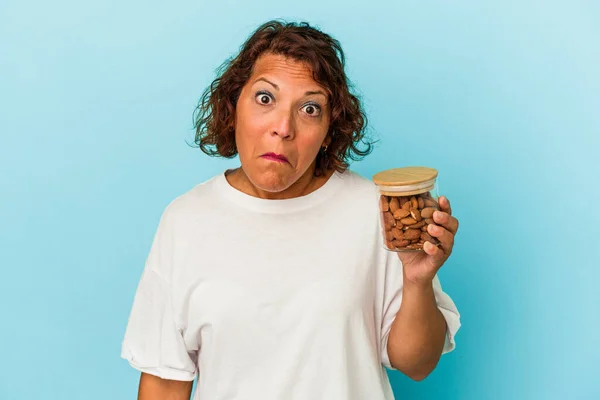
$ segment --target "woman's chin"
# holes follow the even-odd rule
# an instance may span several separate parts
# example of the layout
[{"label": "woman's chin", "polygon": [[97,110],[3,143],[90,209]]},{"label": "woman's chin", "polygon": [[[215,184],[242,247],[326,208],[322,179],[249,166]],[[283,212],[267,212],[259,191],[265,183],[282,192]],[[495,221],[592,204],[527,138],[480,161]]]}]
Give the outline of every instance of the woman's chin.
[{"label": "woman's chin", "polygon": [[292,177],[287,174],[278,171],[266,170],[268,171],[260,172],[251,178],[252,183],[258,188],[264,191],[269,192],[275,193],[280,192],[286,189],[293,184]]}]

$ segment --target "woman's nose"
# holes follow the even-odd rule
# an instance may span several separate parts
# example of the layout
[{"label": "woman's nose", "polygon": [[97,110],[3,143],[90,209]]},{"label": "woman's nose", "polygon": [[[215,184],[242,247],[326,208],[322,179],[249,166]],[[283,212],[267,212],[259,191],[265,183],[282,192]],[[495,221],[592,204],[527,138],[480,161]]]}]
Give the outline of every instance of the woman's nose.
[{"label": "woman's nose", "polygon": [[295,129],[293,116],[291,110],[282,110],[276,115],[273,127],[273,134],[277,134],[279,136],[284,139],[288,138],[290,139],[294,137]]}]

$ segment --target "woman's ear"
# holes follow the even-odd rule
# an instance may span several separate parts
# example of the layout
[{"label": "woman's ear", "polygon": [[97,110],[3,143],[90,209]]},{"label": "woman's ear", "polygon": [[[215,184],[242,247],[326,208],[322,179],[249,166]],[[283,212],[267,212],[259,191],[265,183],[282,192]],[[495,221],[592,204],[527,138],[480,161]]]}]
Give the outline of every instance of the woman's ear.
[{"label": "woman's ear", "polygon": [[332,140],[332,133],[329,133],[326,137],[323,142],[323,146],[327,146],[327,147],[331,144]]}]

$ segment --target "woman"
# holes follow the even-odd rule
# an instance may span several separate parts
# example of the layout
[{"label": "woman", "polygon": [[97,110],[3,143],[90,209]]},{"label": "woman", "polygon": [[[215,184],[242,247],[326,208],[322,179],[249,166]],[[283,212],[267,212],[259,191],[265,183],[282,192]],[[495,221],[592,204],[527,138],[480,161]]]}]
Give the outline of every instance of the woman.
[{"label": "woman", "polygon": [[138,287],[122,347],[122,356],[142,372],[138,399],[190,399],[193,379],[199,378],[194,400],[248,399],[393,399],[385,367],[398,369],[414,380],[424,379],[436,366],[440,355],[454,349],[454,336],[460,325],[459,314],[451,298],[443,292],[436,274],[451,252],[458,222],[451,214],[449,201],[443,197],[429,232],[440,240],[441,247],[427,246],[425,252],[408,254],[385,251],[381,233],[376,185],[348,169],[348,161],[370,153],[358,149],[366,122],[358,100],[349,91],[344,70],[344,55],[337,41],[309,25],[271,21],[258,28],[202,97],[197,120],[197,144],[208,154],[229,157],[239,154],[241,166],[211,178],[173,200],[164,210]]}]

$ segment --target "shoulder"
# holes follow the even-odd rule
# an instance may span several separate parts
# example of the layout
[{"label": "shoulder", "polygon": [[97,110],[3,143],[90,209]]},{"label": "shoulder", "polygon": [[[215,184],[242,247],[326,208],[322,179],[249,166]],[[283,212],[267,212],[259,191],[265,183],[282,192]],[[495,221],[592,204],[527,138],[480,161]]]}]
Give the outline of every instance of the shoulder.
[{"label": "shoulder", "polygon": [[377,187],[373,181],[354,171],[348,169],[339,175],[343,181],[341,193],[337,196],[338,200],[344,199],[343,203],[349,205],[354,210],[371,210],[378,205],[379,193]]},{"label": "shoulder", "polygon": [[213,186],[219,175],[210,178],[200,183],[196,184],[188,190],[178,195],[169,202],[164,209],[161,218],[171,224],[178,224],[190,220],[200,213],[209,211],[213,207],[215,200]]},{"label": "shoulder", "polygon": [[376,196],[378,192],[377,187],[373,181],[363,176],[357,172],[348,169],[339,175],[344,182],[345,183],[344,187],[347,192],[351,192],[357,195],[361,195],[365,196],[370,197]]}]

